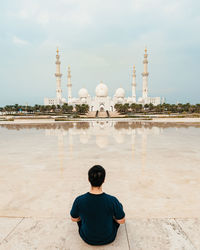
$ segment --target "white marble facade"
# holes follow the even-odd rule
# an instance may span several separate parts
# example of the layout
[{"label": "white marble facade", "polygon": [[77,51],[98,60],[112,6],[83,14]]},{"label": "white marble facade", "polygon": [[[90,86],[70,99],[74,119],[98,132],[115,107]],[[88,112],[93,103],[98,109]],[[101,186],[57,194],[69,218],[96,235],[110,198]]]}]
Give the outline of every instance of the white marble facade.
[{"label": "white marble facade", "polygon": [[86,88],[81,88],[78,93],[78,98],[72,97],[72,93],[71,72],[70,67],[68,67],[67,87],[68,91],[68,95],[67,100],[62,97],[61,80],[62,75],[60,72],[60,58],[58,49],[57,48],[56,63],[56,74],[55,72],[57,86],[56,91],[56,98],[44,98],[44,105],[61,105],[67,103],[74,106],[77,104],[85,104],[89,105],[89,111],[115,111],[114,105],[118,103],[121,104],[130,103],[128,104],[136,103],[144,105],[144,104],[148,104],[152,103],[152,104],[156,105],[160,104],[164,102],[164,98],[158,97],[148,97],[148,75],[149,75],[147,67],[148,66],[147,53],[147,49],[145,49],[144,59],[143,61],[144,67],[144,71],[142,74],[143,80],[143,84],[142,97],[139,97],[137,101],[136,96],[136,73],[135,66],[133,67],[132,84],[131,83],[132,89],[132,93],[131,97],[125,97],[125,90],[122,88],[118,88],[115,93],[113,97],[108,96],[108,87],[102,82],[96,86],[95,92],[95,96],[91,97],[88,92]]}]

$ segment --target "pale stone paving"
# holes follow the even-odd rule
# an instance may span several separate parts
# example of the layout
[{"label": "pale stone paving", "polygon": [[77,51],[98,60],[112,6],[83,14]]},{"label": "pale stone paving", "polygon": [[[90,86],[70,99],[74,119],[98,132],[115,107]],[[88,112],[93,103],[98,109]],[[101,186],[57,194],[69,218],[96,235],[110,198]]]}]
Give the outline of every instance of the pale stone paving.
[{"label": "pale stone paving", "polygon": [[89,187],[87,177],[88,167],[98,163],[106,168],[107,174],[103,188],[104,192],[114,195],[122,202],[126,215],[126,226],[121,226],[116,241],[112,244],[100,249],[142,249],[146,250],[157,249],[161,250],[199,249],[200,222],[200,204],[199,200],[200,180],[200,168],[199,141],[200,131],[198,126],[168,125],[146,123],[106,122],[96,119],[99,121],[43,124],[29,124],[1,125],[0,130],[1,135],[0,146],[1,150],[0,159],[1,164],[0,171],[0,239],[1,243],[0,249],[18,250],[41,249],[94,249],[83,242],[78,235],[76,224],[70,221],[69,212],[74,199],[79,195],[88,191]]},{"label": "pale stone paving", "polygon": [[128,219],[125,225],[121,225],[116,239],[114,243],[104,246],[99,246],[97,247],[88,245],[82,241],[78,234],[78,229],[76,223],[71,222],[68,218],[64,219],[46,218],[0,218],[0,234],[1,238],[0,245],[0,249],[7,250],[22,250],[31,249],[54,250],[54,249],[71,250],[101,249],[102,250],[113,249],[129,250],[127,249],[138,250],[173,250],[178,249],[194,250],[200,249],[200,240],[199,236],[200,230],[200,219]]}]

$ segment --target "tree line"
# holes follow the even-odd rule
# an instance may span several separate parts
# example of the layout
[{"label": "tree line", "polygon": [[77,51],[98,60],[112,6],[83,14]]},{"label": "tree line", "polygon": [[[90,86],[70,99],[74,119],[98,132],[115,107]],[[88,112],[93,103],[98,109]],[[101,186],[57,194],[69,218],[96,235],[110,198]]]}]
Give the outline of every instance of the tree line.
[{"label": "tree line", "polygon": [[163,114],[178,113],[200,113],[200,104],[195,104],[195,105],[188,103],[184,104],[178,103],[180,104],[169,104],[165,103],[158,105],[153,105],[152,103],[143,105],[141,104],[131,103],[133,104],[126,103],[124,104],[115,104],[115,107],[116,111],[122,114],[135,113],[159,113]]},{"label": "tree line", "polygon": [[8,114],[19,113],[28,113],[32,114],[37,113],[46,114],[51,113],[59,114],[57,113],[68,114],[86,114],[89,110],[89,106],[86,104],[77,105],[74,107],[66,103],[62,105],[39,105],[37,104],[33,106],[27,105],[21,105],[17,104],[13,105],[7,105],[4,107],[0,107],[0,112],[4,112]]},{"label": "tree line", "polygon": [[[178,103],[180,104],[168,104],[166,103],[158,105],[148,104],[143,105],[134,103],[130,104],[128,103],[124,103],[126,104],[115,104],[115,109],[118,113],[123,114],[134,113],[132,114],[139,113],[151,114],[156,113],[162,114],[181,113],[200,113],[200,104],[192,104],[188,103],[184,104]],[[17,104],[13,105],[7,105],[4,107],[0,107],[0,112],[4,112],[8,114],[28,113],[31,114],[86,114],[89,110],[89,106],[86,104],[77,105],[74,107],[66,103],[62,105],[39,105],[37,104],[33,106],[27,105],[21,105]]]}]

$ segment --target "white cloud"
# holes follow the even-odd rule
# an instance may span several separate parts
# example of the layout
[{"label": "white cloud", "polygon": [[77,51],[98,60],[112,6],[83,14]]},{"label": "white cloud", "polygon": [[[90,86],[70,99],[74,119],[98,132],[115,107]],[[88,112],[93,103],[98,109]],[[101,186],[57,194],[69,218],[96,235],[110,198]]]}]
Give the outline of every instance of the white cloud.
[{"label": "white cloud", "polygon": [[[28,48],[24,53],[31,49],[37,52],[32,60],[32,65],[37,65],[38,75],[37,83],[46,82],[46,88],[50,87],[48,81],[52,81],[52,91],[54,91],[54,77],[49,77],[54,70],[55,49],[58,45],[60,51],[63,70],[67,64],[72,64],[74,84],[73,90],[75,94],[85,81],[88,85],[89,90],[93,91],[95,82],[102,79],[109,83],[109,88],[114,91],[117,85],[123,83],[130,90],[130,86],[122,82],[129,82],[128,73],[128,66],[136,64],[139,92],[141,88],[142,77],[140,73],[142,72],[143,48],[147,45],[149,55],[150,83],[152,92],[162,93],[162,86],[177,87],[173,90],[163,92],[168,99],[177,95],[176,89],[180,88],[186,91],[184,95],[188,96],[188,80],[193,84],[193,89],[199,88],[196,79],[198,79],[198,57],[200,36],[197,31],[200,24],[200,17],[199,12],[200,0],[167,0],[95,0],[45,0],[41,1],[37,0],[11,0],[1,15],[0,20],[4,27],[4,35],[0,42],[5,43],[9,38],[17,54],[19,46]],[[40,68],[47,71],[45,81],[42,80],[44,74],[40,72]],[[43,63],[38,61],[38,54],[44,59]],[[34,91],[35,83],[32,79],[32,85]],[[198,96],[191,93],[198,100]]]},{"label": "white cloud", "polygon": [[14,35],[12,40],[14,44],[21,45],[27,45],[30,43],[28,41],[18,38],[20,37],[15,36]]},{"label": "white cloud", "polygon": [[23,7],[23,9],[19,10],[19,12],[13,14],[13,16],[16,16],[17,18],[30,20],[35,21],[42,25],[46,25],[49,21],[50,17],[50,13],[46,10],[40,10],[40,9],[37,5],[33,5],[35,6],[29,7],[31,6]]},{"label": "white cloud", "polygon": [[49,20],[49,14],[46,10],[46,12],[40,12],[37,17],[37,22],[42,25],[44,25],[48,24]]},{"label": "white cloud", "polygon": [[28,17],[28,13],[26,9],[21,9],[17,15],[19,18],[23,19],[27,19]]}]

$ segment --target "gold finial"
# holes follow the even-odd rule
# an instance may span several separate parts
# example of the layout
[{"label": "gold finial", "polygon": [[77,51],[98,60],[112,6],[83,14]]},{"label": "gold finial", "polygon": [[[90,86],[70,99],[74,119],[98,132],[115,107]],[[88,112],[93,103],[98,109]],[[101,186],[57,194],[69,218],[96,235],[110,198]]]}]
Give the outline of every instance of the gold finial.
[{"label": "gold finial", "polygon": [[71,78],[71,70],[69,64],[68,67],[68,71],[67,69],[68,78]]},{"label": "gold finial", "polygon": [[56,51],[58,56],[59,50],[57,46],[57,50]]},{"label": "gold finial", "polygon": [[147,47],[145,47],[145,53],[147,53]]},{"label": "gold finial", "polygon": [[135,65],[133,65],[133,74],[135,74],[136,70],[135,69]]}]

